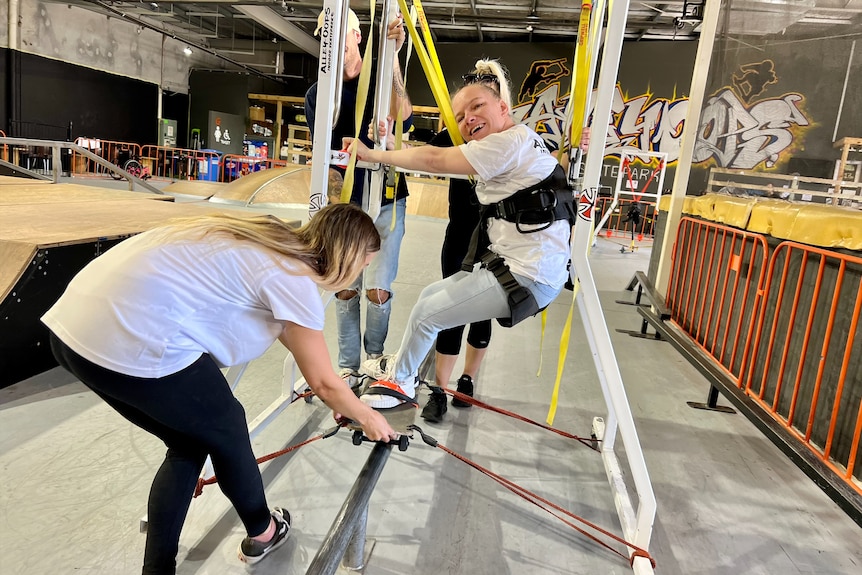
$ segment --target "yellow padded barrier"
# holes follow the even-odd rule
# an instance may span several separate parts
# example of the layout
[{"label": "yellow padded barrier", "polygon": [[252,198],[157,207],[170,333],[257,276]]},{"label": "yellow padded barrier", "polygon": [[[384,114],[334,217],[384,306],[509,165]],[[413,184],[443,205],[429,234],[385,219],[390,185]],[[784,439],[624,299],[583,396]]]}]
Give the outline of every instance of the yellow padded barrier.
[{"label": "yellow padded barrier", "polygon": [[735,227],[744,229],[748,226],[752,210],[756,203],[755,198],[745,198],[728,196],[715,199],[713,210],[715,222]]},{"label": "yellow padded barrier", "polygon": [[[715,194],[707,194],[702,196],[688,196],[684,197],[683,213],[753,232],[810,245],[828,248],[842,248],[852,250],[862,250],[862,211],[853,209],[816,204],[801,203],[765,198],[747,198]],[[663,196],[658,204],[659,210],[668,211],[672,197]]]},{"label": "yellow padded barrier", "polygon": [[862,211],[846,208],[817,205],[803,205],[799,210],[791,231],[791,238],[796,242],[828,248],[842,248],[852,250],[862,250]]},{"label": "yellow padded barrier", "polygon": [[[669,210],[671,199],[671,195],[663,195],[660,199],[658,206],[659,211],[663,211],[667,212]],[[691,214],[691,207],[693,200],[696,198],[692,196],[686,196],[684,199],[683,210],[682,208],[683,213],[687,214]]]},{"label": "yellow padded barrier", "polygon": [[792,232],[796,218],[801,206],[797,204],[778,200],[758,199],[752,209],[748,225],[745,229],[752,232],[759,233],[782,239],[793,240]]}]

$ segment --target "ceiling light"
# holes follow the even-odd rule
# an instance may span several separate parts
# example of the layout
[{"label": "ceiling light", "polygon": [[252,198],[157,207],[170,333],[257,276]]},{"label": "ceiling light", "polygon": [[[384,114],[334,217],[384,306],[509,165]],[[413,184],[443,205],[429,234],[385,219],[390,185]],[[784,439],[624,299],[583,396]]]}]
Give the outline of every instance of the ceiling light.
[{"label": "ceiling light", "polygon": [[532,25],[527,25],[526,27],[526,31],[529,32],[533,32],[534,29]]},{"label": "ceiling light", "polygon": [[190,47],[186,46],[183,48],[183,52],[186,56],[190,56],[193,53]]}]

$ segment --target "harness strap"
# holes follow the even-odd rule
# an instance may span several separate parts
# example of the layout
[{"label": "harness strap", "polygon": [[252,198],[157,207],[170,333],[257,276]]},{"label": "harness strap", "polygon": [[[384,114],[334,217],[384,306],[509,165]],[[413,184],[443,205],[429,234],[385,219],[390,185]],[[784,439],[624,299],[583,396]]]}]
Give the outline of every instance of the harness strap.
[{"label": "harness strap", "polygon": [[510,317],[497,318],[498,323],[504,327],[511,327],[527,318],[535,315],[541,311],[535,298],[530,290],[520,285],[516,280],[502,257],[488,250],[481,256],[480,261],[483,267],[487,268],[495,277],[505,291],[510,312]]},{"label": "harness strap", "polygon": [[[479,256],[487,251],[490,241],[487,235],[487,219],[493,217],[515,223],[518,231],[524,234],[537,232],[546,229],[556,221],[566,219],[574,226],[577,216],[577,211],[573,191],[569,188],[564,169],[558,164],[550,175],[535,185],[516,192],[507,198],[493,204],[481,205],[479,222],[473,233],[467,254],[462,264],[462,270],[471,271],[474,264],[479,261]],[[521,225],[540,226],[525,230]]]}]

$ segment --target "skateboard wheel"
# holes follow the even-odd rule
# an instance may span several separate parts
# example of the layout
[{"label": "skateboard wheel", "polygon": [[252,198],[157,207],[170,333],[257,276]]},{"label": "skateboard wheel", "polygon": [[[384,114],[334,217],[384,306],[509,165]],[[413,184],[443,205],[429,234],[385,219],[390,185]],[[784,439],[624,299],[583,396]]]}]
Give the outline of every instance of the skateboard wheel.
[{"label": "skateboard wheel", "polygon": [[409,444],[409,440],[408,436],[404,435],[401,435],[398,440],[398,450],[403,452],[407,450]]},{"label": "skateboard wheel", "polygon": [[363,439],[363,435],[362,431],[358,430],[355,430],[352,437],[352,442],[353,444],[358,446],[362,444]]}]

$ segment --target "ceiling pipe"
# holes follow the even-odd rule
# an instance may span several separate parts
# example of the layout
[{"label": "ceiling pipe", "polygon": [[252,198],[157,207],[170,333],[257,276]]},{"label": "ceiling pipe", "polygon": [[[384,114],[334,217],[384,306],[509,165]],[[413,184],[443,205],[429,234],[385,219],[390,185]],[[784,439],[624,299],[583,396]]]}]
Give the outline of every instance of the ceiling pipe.
[{"label": "ceiling pipe", "polygon": [[245,70],[255,75],[283,84],[287,83],[284,79],[265,73],[227,57],[214,50],[204,45],[193,42],[166,30],[162,29],[136,17],[127,14],[100,0],[86,0],[89,2],[98,6],[120,18],[127,20],[137,25],[184,43],[189,46],[216,57],[232,65]]}]

